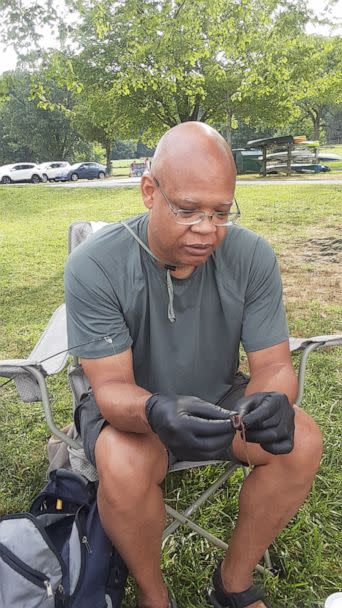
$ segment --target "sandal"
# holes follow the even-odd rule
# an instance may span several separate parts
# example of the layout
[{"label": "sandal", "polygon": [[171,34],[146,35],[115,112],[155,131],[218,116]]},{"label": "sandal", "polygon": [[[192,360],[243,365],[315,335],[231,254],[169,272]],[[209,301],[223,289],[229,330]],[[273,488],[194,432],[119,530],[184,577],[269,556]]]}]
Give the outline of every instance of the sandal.
[{"label": "sandal", "polygon": [[229,593],[224,588],[221,576],[221,561],[217,567],[213,576],[213,589],[208,590],[208,597],[209,601],[214,608],[245,608],[257,601],[263,599],[263,593],[261,589],[253,585],[244,591],[236,593],[233,592]]}]

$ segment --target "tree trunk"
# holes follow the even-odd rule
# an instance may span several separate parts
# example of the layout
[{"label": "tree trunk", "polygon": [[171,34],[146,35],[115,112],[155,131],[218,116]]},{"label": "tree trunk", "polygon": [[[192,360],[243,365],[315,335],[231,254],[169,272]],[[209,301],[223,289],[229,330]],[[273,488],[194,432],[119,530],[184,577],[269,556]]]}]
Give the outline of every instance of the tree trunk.
[{"label": "tree trunk", "polygon": [[224,130],[224,136],[228,144],[231,146],[232,134],[232,118],[233,118],[232,114],[228,111],[227,114],[227,118]]},{"label": "tree trunk", "polygon": [[321,122],[321,116],[318,114],[317,113],[315,117],[313,120],[313,124],[314,130],[313,134],[314,140],[319,140],[320,136]]},{"label": "tree trunk", "polygon": [[106,163],[108,175],[111,175],[112,169],[110,155],[111,157],[112,144],[113,146],[112,142],[106,142],[105,146],[106,156]]}]

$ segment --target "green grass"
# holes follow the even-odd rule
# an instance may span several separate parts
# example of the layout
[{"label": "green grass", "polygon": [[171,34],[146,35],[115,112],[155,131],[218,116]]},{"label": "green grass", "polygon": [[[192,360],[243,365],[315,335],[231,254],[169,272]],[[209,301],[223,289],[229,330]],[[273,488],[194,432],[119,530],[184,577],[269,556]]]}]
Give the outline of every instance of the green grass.
[{"label": "green grass", "polygon": [[339,155],[341,158],[341,160],[331,162],[327,162],[323,161],[324,162],[322,163],[327,165],[331,168],[331,172],[329,174],[330,176],[332,172],[342,171],[342,144],[335,144],[337,145],[333,145],[321,146],[320,150],[323,152],[329,153],[333,153]]},{"label": "green grass", "polygon": [[[1,222],[0,277],[1,308],[0,321],[0,358],[25,357],[34,345],[54,309],[63,301],[63,270],[67,248],[67,226],[76,219],[113,221],[144,211],[137,188],[107,189],[58,189],[32,185],[16,187],[0,187],[0,218]],[[338,262],[341,251],[333,249],[341,237],[342,186],[299,186],[292,183],[287,186],[242,186],[237,192],[243,215],[241,222],[269,239],[277,252],[282,270],[286,305],[292,335],[315,335],[341,331],[341,279]],[[321,468],[309,498],[271,548],[271,555],[279,571],[279,576],[256,577],[266,585],[270,608],[311,608],[323,605],[323,600],[329,593],[342,589],[340,562],[342,545],[341,528],[341,457],[340,442],[341,408],[340,398],[342,349],[332,349],[324,353],[314,353],[310,359],[303,406],[321,426],[324,435],[325,449]],[[0,391],[0,513],[25,510],[43,483],[47,464],[46,444],[49,434],[40,403],[23,404],[18,401],[14,385],[10,383]],[[204,592],[220,551],[210,547],[206,541],[181,530],[164,546],[163,565],[166,576],[181,605],[187,608],[205,608]],[[240,470],[208,505],[200,509],[193,519],[228,540],[237,514],[238,488],[243,475]],[[170,504],[181,507],[189,497],[193,499],[208,482],[217,478],[218,470],[206,469],[169,477],[164,485]],[[70,401],[65,378],[49,379],[49,388],[57,424],[64,425],[69,421]],[[131,586],[125,604],[129,608],[135,606]]]},{"label": "green grass", "polygon": [[146,157],[138,158],[137,157],[132,159],[123,159],[115,160],[111,161],[112,169],[112,177],[128,177],[130,172],[130,165],[132,162],[143,163]]}]

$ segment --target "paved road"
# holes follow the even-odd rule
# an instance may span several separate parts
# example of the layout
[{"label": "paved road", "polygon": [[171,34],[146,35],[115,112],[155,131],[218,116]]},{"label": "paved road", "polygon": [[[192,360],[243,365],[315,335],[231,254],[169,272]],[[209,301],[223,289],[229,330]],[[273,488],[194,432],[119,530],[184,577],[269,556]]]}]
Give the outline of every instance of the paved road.
[{"label": "paved road", "polygon": [[266,179],[254,180],[237,180],[237,185],[241,186],[242,185],[268,185],[272,186],[277,185],[313,185],[317,184],[322,185],[342,185],[342,178],[338,179],[311,179],[303,180],[305,179],[278,180],[274,180],[274,181]]},{"label": "paved road", "polygon": [[93,188],[95,187],[100,188],[109,188],[121,186],[136,186],[140,184],[140,177],[135,177],[131,178],[118,179],[110,178],[103,180],[82,180],[74,182],[68,182],[48,183],[43,185],[46,187],[51,187],[58,188],[62,187],[71,188],[80,188],[78,187]]},{"label": "paved road", "polygon": [[[107,188],[127,186],[138,186],[140,183],[140,177],[135,178],[115,179],[96,180],[71,182],[49,183],[43,185],[44,187],[63,188]],[[281,185],[342,185],[342,178],[339,179],[317,179],[275,180],[269,179],[247,180],[237,180],[237,186],[262,185],[269,185],[267,186]]]}]

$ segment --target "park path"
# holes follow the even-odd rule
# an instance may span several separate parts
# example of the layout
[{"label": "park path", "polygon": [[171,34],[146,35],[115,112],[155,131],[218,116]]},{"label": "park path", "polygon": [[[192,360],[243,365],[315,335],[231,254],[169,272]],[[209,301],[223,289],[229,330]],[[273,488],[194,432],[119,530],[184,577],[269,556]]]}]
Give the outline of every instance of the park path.
[{"label": "park path", "polygon": [[[78,188],[82,187],[89,188],[107,188],[127,186],[136,186],[140,184],[140,177],[131,178],[117,179],[110,178],[103,180],[91,180],[89,181],[83,180],[75,182],[63,182],[51,184],[52,183],[43,184],[44,187],[63,188]],[[303,179],[279,180],[265,179],[237,180],[237,186],[262,185],[274,186],[275,185],[342,185],[342,177],[339,179]]]}]

